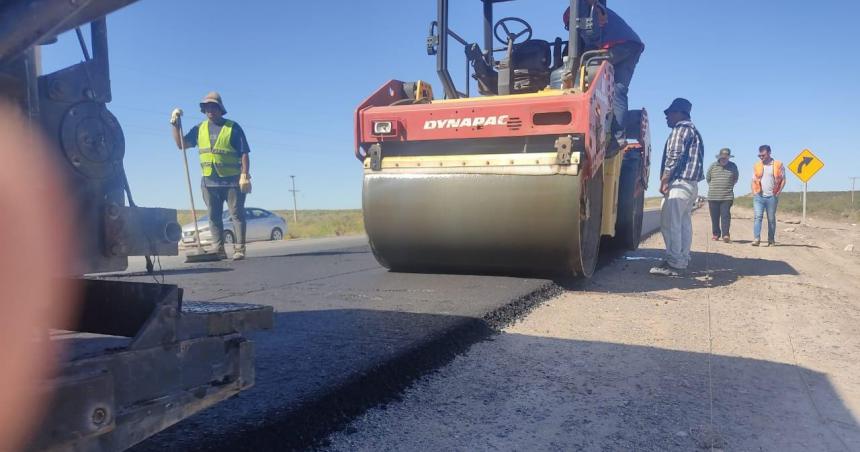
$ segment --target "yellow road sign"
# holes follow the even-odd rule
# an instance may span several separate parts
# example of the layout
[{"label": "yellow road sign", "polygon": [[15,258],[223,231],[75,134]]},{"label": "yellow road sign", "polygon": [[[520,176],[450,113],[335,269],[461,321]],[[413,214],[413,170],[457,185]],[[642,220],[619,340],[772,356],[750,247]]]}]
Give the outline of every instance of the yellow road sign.
[{"label": "yellow road sign", "polygon": [[804,149],[789,165],[789,169],[804,183],[808,182],[814,175],[824,167],[824,163],[808,149]]}]

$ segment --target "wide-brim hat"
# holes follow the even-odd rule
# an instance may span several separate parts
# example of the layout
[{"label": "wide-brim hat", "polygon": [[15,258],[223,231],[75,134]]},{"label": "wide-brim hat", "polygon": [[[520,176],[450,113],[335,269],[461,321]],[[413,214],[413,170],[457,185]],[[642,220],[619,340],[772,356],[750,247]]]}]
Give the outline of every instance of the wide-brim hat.
[{"label": "wide-brim hat", "polygon": [[676,98],[666,110],[664,110],[664,114],[667,114],[671,112],[681,112],[690,115],[692,107],[692,103],[688,100],[683,98]]},{"label": "wide-brim hat", "polygon": [[717,159],[724,157],[730,158],[734,158],[735,157],[731,154],[731,150],[728,148],[722,148],[716,156]]},{"label": "wide-brim hat", "polygon": [[227,113],[225,108],[221,97],[219,93],[213,91],[207,94],[201,101],[199,105],[202,111],[205,104],[213,103],[218,105],[222,111],[222,115]]}]

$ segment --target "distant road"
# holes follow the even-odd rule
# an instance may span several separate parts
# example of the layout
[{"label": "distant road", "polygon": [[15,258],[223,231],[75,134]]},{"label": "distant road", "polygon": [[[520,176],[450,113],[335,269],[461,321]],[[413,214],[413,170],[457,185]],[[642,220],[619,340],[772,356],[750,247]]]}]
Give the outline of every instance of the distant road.
[{"label": "distant road", "polygon": [[[309,239],[301,239],[274,241],[254,242],[247,244],[246,258],[252,258],[281,256],[325,251],[342,248],[349,248],[368,244],[366,235],[354,235],[350,236]],[[159,258],[163,269],[175,269],[185,266],[184,250],[180,250],[180,256],[164,256]],[[127,272],[145,272],[145,259],[141,257],[131,257],[129,261],[129,266]],[[231,248],[228,244],[226,248],[230,257]]]}]

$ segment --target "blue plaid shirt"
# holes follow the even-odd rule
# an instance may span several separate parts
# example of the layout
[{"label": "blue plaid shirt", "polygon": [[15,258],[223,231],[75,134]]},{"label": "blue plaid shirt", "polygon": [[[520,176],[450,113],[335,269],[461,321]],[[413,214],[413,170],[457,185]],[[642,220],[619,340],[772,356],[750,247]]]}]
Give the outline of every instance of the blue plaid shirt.
[{"label": "blue plaid shirt", "polygon": [[664,150],[661,167],[661,178],[668,176],[669,180],[683,179],[697,182],[704,179],[703,163],[704,155],[704,145],[701,135],[690,120],[683,120],[676,124],[667,140]]}]

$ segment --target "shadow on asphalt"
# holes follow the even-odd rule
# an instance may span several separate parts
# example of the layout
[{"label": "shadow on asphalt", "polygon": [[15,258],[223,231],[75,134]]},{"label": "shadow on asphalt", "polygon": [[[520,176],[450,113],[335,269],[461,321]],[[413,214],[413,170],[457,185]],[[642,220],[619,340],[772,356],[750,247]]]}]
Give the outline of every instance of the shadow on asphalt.
[{"label": "shadow on asphalt", "polygon": [[[557,282],[564,288],[570,290],[581,290],[597,284],[600,290],[612,293],[634,293],[665,290],[676,288],[684,290],[698,289],[731,285],[741,278],[755,276],[799,275],[795,268],[783,261],[758,258],[739,258],[715,252],[691,252],[692,259],[686,275],[676,278],[648,275],[650,268],[659,264],[666,254],[664,249],[640,248],[639,250],[626,253],[607,256],[601,261],[602,267],[615,264],[620,265],[630,278],[616,278],[610,279],[602,278],[599,284],[589,280],[563,280]],[[638,274],[646,274],[646,278],[634,277]]]},{"label": "shadow on asphalt", "polygon": [[152,277],[170,276],[203,275],[207,274],[229,272],[235,271],[230,267],[222,266],[220,267],[191,267],[160,270],[156,269],[151,275],[146,272],[141,272],[121,273],[98,275],[99,278],[120,279],[129,278]]},{"label": "shadow on asphalt", "polygon": [[[654,451],[737,450],[745,451],[860,450],[858,421],[825,373],[785,363],[615,343],[573,340],[518,334],[503,334],[493,346],[474,347],[475,357],[455,363],[440,375],[418,385],[416,392],[406,392],[405,403],[381,412],[374,412],[349,429],[362,432],[349,444],[350,437],[339,435],[337,449],[372,450],[377,433],[384,450],[413,450],[418,443],[424,450],[484,450],[500,447],[505,450],[627,450]],[[438,433],[428,438],[426,431]]]},{"label": "shadow on asphalt", "polygon": [[[712,447],[733,450],[758,450],[759,441],[763,450],[789,450],[798,448],[804,439],[816,438],[826,450],[842,449],[829,431],[860,432],[860,427],[824,374],[792,365],[758,360],[627,345],[504,334],[501,340],[515,342],[500,348],[508,367],[491,369],[461,383],[474,389],[465,393],[479,399],[473,406],[482,406],[481,398],[489,398],[486,406],[509,410],[526,407],[524,411],[509,413],[511,420],[523,415],[542,417],[548,408],[535,403],[534,394],[561,384],[565,389],[549,395],[553,403],[565,405],[565,419],[547,418],[546,422],[565,424],[563,443],[570,450],[601,448],[600,438],[591,427],[600,418],[618,421],[609,444],[632,450],[691,450]],[[401,393],[422,376],[448,363],[475,343],[491,338],[497,331],[490,321],[466,317],[369,310],[327,310],[276,314],[274,330],[262,334],[283,336],[280,341],[258,341],[257,386],[168,430],[137,447],[134,451],[266,451],[306,449],[321,446],[330,433],[340,430],[371,407],[398,401]],[[486,433],[482,412],[467,412],[457,424]],[[713,369],[715,434],[709,428],[708,365]],[[414,340],[415,347],[404,350],[379,345]],[[440,331],[430,340],[417,340],[427,329]],[[512,449],[529,449],[529,444],[510,444]],[[526,391],[521,385],[525,380],[534,383]],[[780,425],[780,436],[773,433],[773,425]],[[426,407],[427,412],[435,413],[438,408]]]}]

